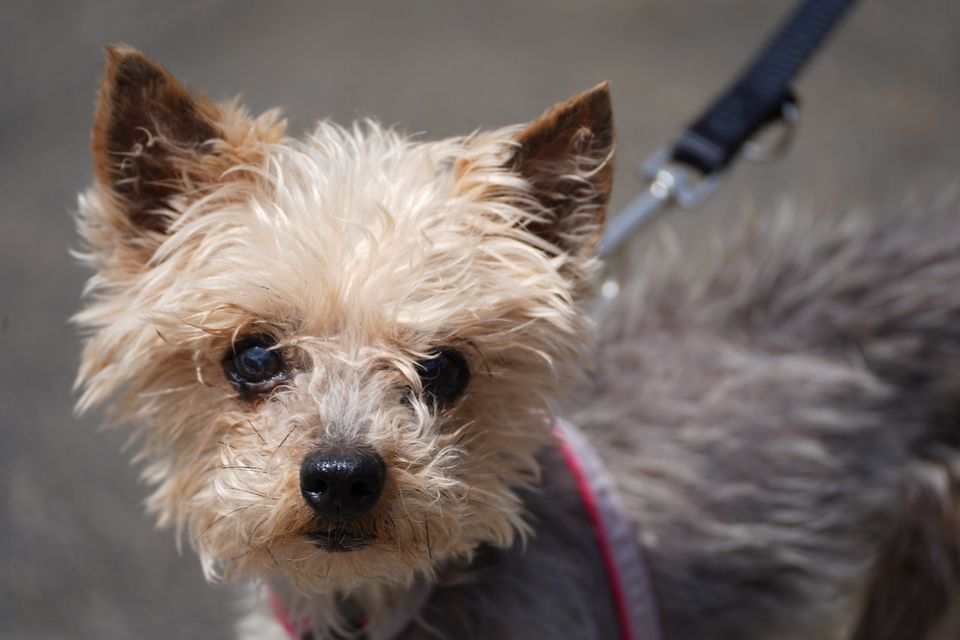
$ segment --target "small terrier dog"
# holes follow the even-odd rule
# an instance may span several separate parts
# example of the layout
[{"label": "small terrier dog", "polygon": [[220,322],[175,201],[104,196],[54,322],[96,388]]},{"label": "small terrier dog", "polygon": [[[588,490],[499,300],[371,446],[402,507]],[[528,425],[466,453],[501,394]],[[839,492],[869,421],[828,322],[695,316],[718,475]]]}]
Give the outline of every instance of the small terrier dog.
[{"label": "small terrier dog", "polygon": [[369,121],[346,129],[323,121],[304,142],[287,138],[276,110],[254,117],[236,103],[216,104],[184,88],[165,69],[129,47],[110,47],[92,135],[95,184],[80,197],[78,228],[87,246],[82,259],[94,269],[77,322],[87,334],[78,379],[80,411],[109,402],[111,420],[137,425],[152,513],[191,541],[207,578],[243,578],[255,585],[239,634],[246,639],[402,638],[601,639],[632,637],[623,628],[593,518],[560,459],[553,416],[566,416],[600,457],[643,551],[662,639],[896,639],[925,637],[950,607],[960,570],[960,233],[951,216],[914,218],[882,226],[863,217],[818,224],[787,213],[748,224],[713,255],[694,259],[659,250],[614,303],[588,314],[597,261],[594,253],[611,187],[614,138],[606,84],[555,106],[530,124],[433,142],[414,141]]}]

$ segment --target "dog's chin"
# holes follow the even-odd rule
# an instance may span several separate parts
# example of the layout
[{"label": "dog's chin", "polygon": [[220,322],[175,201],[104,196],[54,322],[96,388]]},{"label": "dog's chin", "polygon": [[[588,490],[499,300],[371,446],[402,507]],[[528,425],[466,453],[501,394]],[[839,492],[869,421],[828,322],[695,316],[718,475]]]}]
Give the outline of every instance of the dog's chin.
[{"label": "dog's chin", "polygon": [[326,531],[318,531],[307,533],[306,537],[320,550],[330,553],[347,553],[357,551],[370,545],[375,539],[374,534],[334,529]]}]

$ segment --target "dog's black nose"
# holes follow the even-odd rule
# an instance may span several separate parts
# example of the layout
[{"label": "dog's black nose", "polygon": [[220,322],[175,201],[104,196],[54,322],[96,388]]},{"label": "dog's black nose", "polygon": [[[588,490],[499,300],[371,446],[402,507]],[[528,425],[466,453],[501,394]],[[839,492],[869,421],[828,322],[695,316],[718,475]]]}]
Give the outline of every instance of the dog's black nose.
[{"label": "dog's black nose", "polygon": [[306,456],[301,465],[300,478],[301,493],[308,504],[320,517],[338,522],[354,519],[366,513],[375,505],[381,494],[385,478],[385,466],[382,458],[375,452],[369,449],[339,448],[318,450]]}]

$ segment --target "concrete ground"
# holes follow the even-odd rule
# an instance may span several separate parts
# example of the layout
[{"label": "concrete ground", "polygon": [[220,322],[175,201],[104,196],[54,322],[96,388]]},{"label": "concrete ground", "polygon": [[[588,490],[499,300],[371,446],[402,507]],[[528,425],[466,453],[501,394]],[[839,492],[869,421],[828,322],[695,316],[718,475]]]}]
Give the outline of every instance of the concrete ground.
[{"label": "concrete ground", "polygon": [[[145,491],[122,451],[126,433],[97,431],[98,416],[73,417],[71,388],[80,344],[67,319],[77,308],[85,274],[67,254],[76,244],[70,215],[77,193],[91,178],[87,140],[104,43],[126,41],[158,58],[189,83],[218,98],[241,92],[254,110],[283,104],[297,133],[321,116],[346,121],[364,114],[436,137],[531,119],[551,103],[608,78],[612,81],[621,152],[614,211],[639,189],[633,167],[691,118],[727,79],[792,2],[785,0],[530,0],[268,3],[251,0],[195,0],[189,3],[111,0],[62,2],[3,0],[0,8],[0,422],[0,640],[226,638],[233,615],[229,589],[205,585],[190,551],[178,554],[170,531],[157,532],[140,510]],[[908,206],[933,206],[956,188],[960,161],[960,4],[953,0],[875,0],[864,4],[799,86],[804,100],[803,124],[794,149],[784,161],[768,166],[740,166],[706,210],[670,218],[686,244],[719,233],[731,213],[746,207],[769,209],[786,198],[826,214],[853,208],[871,208],[892,215]]]}]

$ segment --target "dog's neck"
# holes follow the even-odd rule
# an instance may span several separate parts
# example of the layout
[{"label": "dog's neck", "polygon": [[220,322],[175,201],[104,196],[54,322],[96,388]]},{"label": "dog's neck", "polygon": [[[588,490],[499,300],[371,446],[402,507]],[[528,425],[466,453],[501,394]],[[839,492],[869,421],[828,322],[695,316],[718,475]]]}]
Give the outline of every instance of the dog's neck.
[{"label": "dog's neck", "polygon": [[343,634],[349,638],[362,630],[365,638],[375,640],[396,638],[417,619],[421,616],[437,589],[466,584],[474,580],[479,573],[499,562],[502,552],[484,545],[477,552],[471,562],[452,562],[440,573],[437,582],[417,581],[411,588],[379,585],[357,589],[348,596],[336,593],[302,596],[281,581],[270,588],[271,604],[275,618],[295,637],[316,637],[308,631],[323,631]]}]

